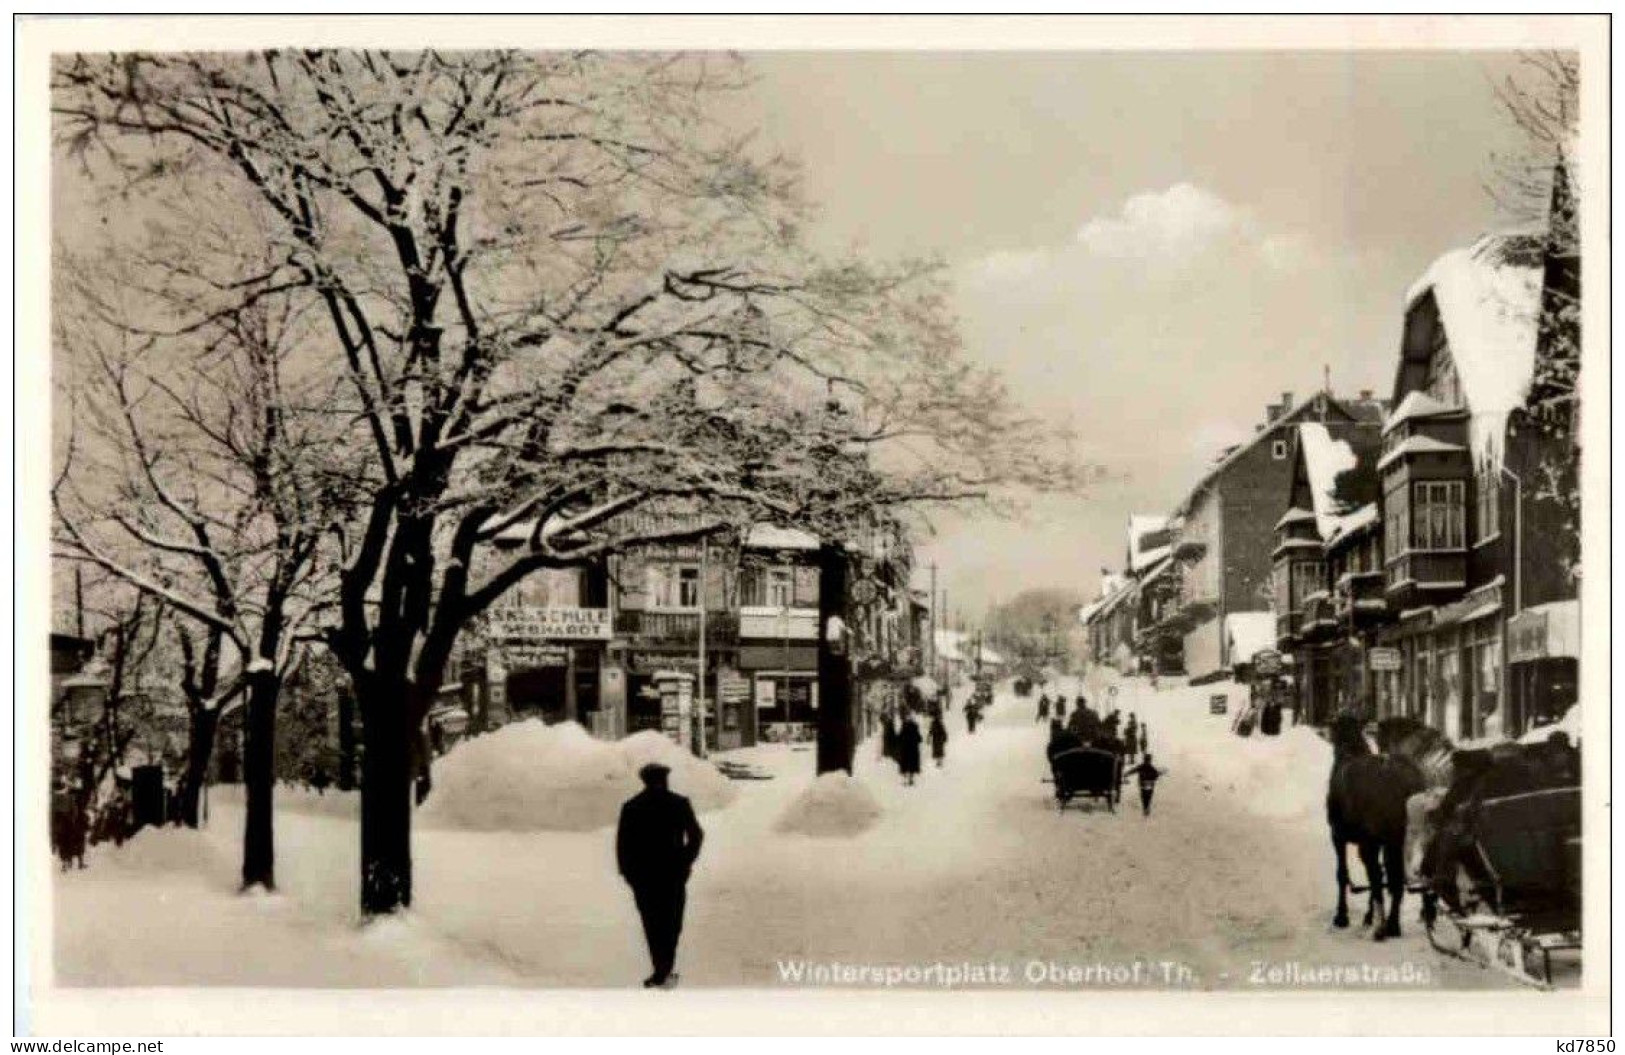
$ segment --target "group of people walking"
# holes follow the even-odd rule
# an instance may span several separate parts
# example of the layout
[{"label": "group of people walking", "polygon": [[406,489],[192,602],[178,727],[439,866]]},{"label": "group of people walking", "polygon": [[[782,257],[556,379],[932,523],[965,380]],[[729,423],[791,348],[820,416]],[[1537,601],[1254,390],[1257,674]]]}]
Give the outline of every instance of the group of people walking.
[{"label": "group of people walking", "polygon": [[928,730],[923,734],[913,711],[905,704],[901,712],[901,720],[888,710],[882,718],[882,756],[896,762],[905,786],[913,786],[921,768],[922,745],[928,741],[934,763],[939,769],[944,765],[948,735],[940,708],[934,707],[930,709]]}]

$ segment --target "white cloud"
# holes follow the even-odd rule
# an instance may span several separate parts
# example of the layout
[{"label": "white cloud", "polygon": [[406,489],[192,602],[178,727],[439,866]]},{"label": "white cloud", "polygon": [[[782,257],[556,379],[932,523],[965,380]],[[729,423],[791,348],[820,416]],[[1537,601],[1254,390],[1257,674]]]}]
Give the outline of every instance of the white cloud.
[{"label": "white cloud", "polygon": [[1270,272],[1289,272],[1314,266],[1317,254],[1297,232],[1266,230],[1249,208],[1228,201],[1209,190],[1184,182],[1163,189],[1133,194],[1116,209],[1085,219],[1070,242],[1054,245],[997,250],[967,264],[962,273],[971,285],[984,287],[1045,286],[1064,288],[1085,275],[1112,268],[1149,277],[1182,275],[1203,262],[1220,261],[1229,269],[1241,265],[1261,266]]},{"label": "white cloud", "polygon": [[1209,191],[1185,182],[1161,191],[1140,193],[1128,199],[1117,214],[1091,218],[1079,228],[1075,240],[1094,254],[1115,258],[1134,258],[1173,263],[1189,260],[1215,245],[1237,235],[1248,236],[1252,225],[1245,212]]}]

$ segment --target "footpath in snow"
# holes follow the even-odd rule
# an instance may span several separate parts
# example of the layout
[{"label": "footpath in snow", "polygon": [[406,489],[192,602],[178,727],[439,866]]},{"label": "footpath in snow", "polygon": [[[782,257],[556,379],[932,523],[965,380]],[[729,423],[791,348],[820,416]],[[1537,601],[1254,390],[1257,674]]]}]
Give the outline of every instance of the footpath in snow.
[{"label": "footpath in snow", "polygon": [[[1226,717],[1208,715],[1207,697],[1235,686],[1151,688],[1096,673],[1083,688],[1096,707],[1112,704],[1149,722],[1152,754],[1167,773],[1148,819],[1130,793],[1119,812],[1054,808],[1034,701],[1003,692],[975,736],[967,735],[960,707],[949,713],[948,763],[906,788],[873,741],[860,746],[855,778],[814,780],[812,750],[772,744],[730,753],[728,759],[773,779],[724,782],[710,765],[679,758],[672,787],[695,798],[708,838],[691,886],[679,966],[686,985],[791,985],[818,965],[994,967],[964,978],[989,984],[1069,986],[1066,970],[1094,967],[1089,985],[1135,983],[1118,969],[1141,963],[1143,981],[1221,988],[1252,985],[1260,965],[1366,965],[1409,971],[1429,987],[1502,984],[1489,972],[1441,958],[1428,948],[1408,902],[1403,940],[1375,945],[1360,931],[1329,928],[1335,887],[1322,807],[1330,750],[1309,729],[1287,729],[1280,738],[1235,738]],[[355,909],[358,842],[354,795],[278,791],[278,895],[252,898],[234,893],[241,806],[229,789],[214,789],[206,831],[147,831],[122,849],[96,848],[88,870],[57,877],[55,938],[59,981],[67,985],[626,986],[648,969],[632,899],[614,871],[613,827],[616,805],[635,788],[635,765],[674,749],[663,743],[598,744],[576,729],[510,728],[457,749],[437,766],[435,794],[417,816],[415,905],[403,918],[360,927]]]}]

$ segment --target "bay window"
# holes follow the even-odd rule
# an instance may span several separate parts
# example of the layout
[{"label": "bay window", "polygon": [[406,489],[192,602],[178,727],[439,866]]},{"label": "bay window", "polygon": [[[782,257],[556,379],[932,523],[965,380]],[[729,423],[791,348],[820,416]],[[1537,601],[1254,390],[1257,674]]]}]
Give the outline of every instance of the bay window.
[{"label": "bay window", "polygon": [[1460,549],[1464,547],[1464,480],[1424,481],[1415,483],[1411,519],[1412,531],[1410,548],[1421,550],[1437,550]]}]

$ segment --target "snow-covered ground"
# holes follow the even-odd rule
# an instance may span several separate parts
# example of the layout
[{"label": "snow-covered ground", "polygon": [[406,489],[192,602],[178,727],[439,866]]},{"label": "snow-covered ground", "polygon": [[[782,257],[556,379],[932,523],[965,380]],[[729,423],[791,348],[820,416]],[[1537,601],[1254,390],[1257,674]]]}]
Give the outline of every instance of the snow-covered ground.
[{"label": "snow-covered ground", "polygon": [[[692,881],[679,967],[689,985],[774,985],[798,965],[1001,964],[1019,986],[1026,971],[1140,965],[1155,984],[1166,961],[1183,985],[1245,988],[1271,967],[1279,984],[1327,966],[1392,968],[1429,986],[1466,987],[1507,984],[1492,972],[1441,957],[1428,948],[1408,900],[1403,939],[1375,945],[1361,930],[1332,931],[1333,872],[1322,807],[1330,751],[1311,731],[1289,728],[1280,738],[1236,738],[1206,702],[1232,685],[1150,687],[1096,673],[1084,690],[1096,706],[1110,703],[1149,722],[1151,753],[1167,772],[1149,819],[1134,808],[1056,811],[1045,777],[1044,728],[1034,721],[1034,702],[1003,693],[974,737],[966,734],[960,707],[949,715],[948,763],[905,788],[872,741],[860,748],[856,786],[814,785],[812,750],[773,744],[730,753],[730,758],[774,779],[735,781],[732,801],[705,791],[706,848]],[[572,813],[529,826],[507,813],[495,824],[463,802],[424,810],[415,836],[416,898],[404,918],[359,927],[355,908],[358,840],[353,796],[280,791],[277,819],[279,893],[266,898],[234,892],[241,806],[228,789],[215,789],[205,831],[147,831],[122,849],[96,848],[88,870],[57,876],[55,960],[61,985],[620,986],[641,980],[648,968],[631,897],[614,872],[612,819],[601,799],[625,792],[625,764],[606,754],[586,768],[609,789],[583,799],[596,827]],[[500,793],[458,769],[454,752],[436,794]],[[681,768],[672,778],[676,791],[698,782],[707,776]]]}]

